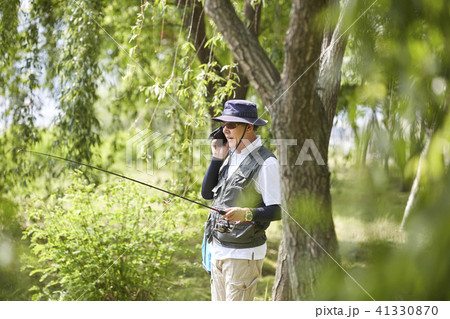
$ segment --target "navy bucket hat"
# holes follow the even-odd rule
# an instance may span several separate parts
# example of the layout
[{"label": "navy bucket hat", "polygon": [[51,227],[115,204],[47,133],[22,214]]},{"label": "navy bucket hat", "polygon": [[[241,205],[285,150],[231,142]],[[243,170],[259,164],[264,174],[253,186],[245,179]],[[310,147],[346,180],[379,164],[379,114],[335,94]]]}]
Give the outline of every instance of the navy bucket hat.
[{"label": "navy bucket hat", "polygon": [[213,117],[212,120],[224,122],[229,122],[246,123],[257,126],[262,126],[267,124],[268,122],[264,120],[259,118],[257,112],[257,106],[255,103],[245,100],[230,100],[225,102],[224,109],[222,115],[217,117]]}]

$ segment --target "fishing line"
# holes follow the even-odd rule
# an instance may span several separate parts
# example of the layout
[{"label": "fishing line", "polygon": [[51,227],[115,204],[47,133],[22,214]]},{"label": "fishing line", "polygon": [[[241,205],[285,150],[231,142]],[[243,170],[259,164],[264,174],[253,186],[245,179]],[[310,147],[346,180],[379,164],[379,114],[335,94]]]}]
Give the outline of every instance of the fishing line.
[{"label": "fishing line", "polygon": [[68,162],[83,166],[103,172],[125,179],[129,180],[142,185],[149,187],[168,194],[173,197],[177,197],[195,204],[212,210],[217,212],[222,215],[226,215],[226,212],[201,203],[188,198],[155,186],[123,175],[113,172],[97,167],[84,163],[69,159],[54,155],[43,153],[41,152],[25,150],[24,149],[17,152],[25,152],[36,155],[48,157]]}]

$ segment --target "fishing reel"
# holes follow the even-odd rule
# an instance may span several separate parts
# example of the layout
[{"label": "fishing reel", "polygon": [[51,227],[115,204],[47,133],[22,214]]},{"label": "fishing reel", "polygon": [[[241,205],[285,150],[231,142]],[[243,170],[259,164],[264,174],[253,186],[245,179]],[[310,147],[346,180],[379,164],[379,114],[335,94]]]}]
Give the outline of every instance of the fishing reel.
[{"label": "fishing reel", "polygon": [[236,225],[236,224],[227,220],[223,219],[219,219],[216,223],[214,229],[216,231],[218,231],[222,233],[231,233],[234,229]]}]

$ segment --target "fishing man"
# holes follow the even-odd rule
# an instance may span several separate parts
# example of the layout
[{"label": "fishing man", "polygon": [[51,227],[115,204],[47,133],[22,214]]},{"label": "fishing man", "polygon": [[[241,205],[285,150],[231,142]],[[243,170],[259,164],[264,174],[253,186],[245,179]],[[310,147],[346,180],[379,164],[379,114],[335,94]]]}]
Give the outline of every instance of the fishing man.
[{"label": "fishing man", "polygon": [[267,249],[265,230],[269,227],[271,221],[281,219],[281,192],[278,161],[272,153],[262,145],[261,137],[256,134],[256,127],[266,125],[267,121],[258,118],[256,104],[245,100],[230,100],[225,103],[222,115],[211,119],[220,122],[227,142],[215,139],[211,143],[212,159],[202,184],[202,196],[206,199],[213,199],[212,206],[226,212],[224,216],[212,210],[205,229],[205,241],[210,243],[211,259],[210,269],[211,275],[211,293],[213,301],[253,300],[256,293],[256,283],[261,274],[263,262]]}]

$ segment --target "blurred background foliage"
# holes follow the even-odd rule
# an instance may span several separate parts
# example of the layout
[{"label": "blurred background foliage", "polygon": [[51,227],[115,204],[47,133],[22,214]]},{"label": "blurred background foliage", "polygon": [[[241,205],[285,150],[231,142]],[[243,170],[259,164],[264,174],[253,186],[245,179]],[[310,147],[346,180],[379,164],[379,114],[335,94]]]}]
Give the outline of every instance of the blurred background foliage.
[{"label": "blurred background foliage", "polygon": [[[221,36],[202,10],[201,20],[196,20],[195,9],[201,8],[201,1],[108,1],[0,0],[0,300],[58,299],[72,300],[209,300],[209,282],[207,274],[201,269],[200,250],[203,223],[208,216],[205,210],[178,200],[164,206],[167,196],[83,168],[17,151],[27,149],[47,152],[115,171],[199,200],[200,185],[209,160],[208,134],[212,126],[209,116],[220,111],[224,101],[234,97],[243,79]],[[450,51],[450,6],[446,0],[366,0],[348,2],[349,38],[343,66],[339,106],[331,139],[329,163],[332,174],[333,211],[340,248],[342,266],[370,295],[365,292],[338,267],[329,270],[318,283],[317,299],[350,300],[371,299],[384,300],[447,299],[450,261],[446,249],[449,244],[450,208],[446,197],[449,193],[450,129],[449,103]],[[284,32],[289,21],[290,0],[252,1],[253,6],[262,5],[258,40],[277,67],[282,68]],[[275,223],[270,227],[268,256],[265,261],[263,277],[258,287],[258,299],[267,300],[275,269],[281,224]],[[196,38],[203,24],[206,37],[201,46],[206,51],[206,61],[200,61]],[[261,104],[254,90],[250,87],[245,97]],[[269,125],[258,132],[265,140],[272,137]],[[233,1],[244,22],[244,2]]]}]

